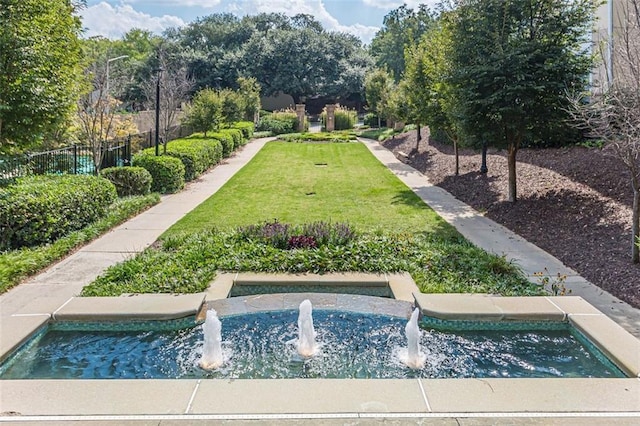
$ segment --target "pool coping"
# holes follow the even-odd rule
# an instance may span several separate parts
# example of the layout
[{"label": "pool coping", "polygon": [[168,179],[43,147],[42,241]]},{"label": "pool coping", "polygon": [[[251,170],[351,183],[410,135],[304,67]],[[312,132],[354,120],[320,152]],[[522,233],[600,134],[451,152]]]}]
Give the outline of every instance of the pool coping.
[{"label": "pool coping", "polygon": [[[403,281],[401,299],[388,303],[400,306],[400,315],[406,315],[414,302],[424,314],[443,319],[467,319],[493,321],[537,320],[568,321],[588,337],[626,373],[630,378],[602,379],[358,379],[184,380],[0,380],[0,421],[21,416],[132,416],[206,416],[210,419],[311,418],[417,417],[479,414],[518,414],[545,413],[549,415],[578,415],[640,417],[640,341],[581,298],[572,296],[550,297],[508,297],[461,294],[422,294],[414,287],[409,301],[406,293],[411,287],[406,275],[376,277],[376,280]],[[218,296],[240,275],[222,273],[205,293],[190,295],[130,295],[113,298],[72,298],[52,312],[13,317],[17,331],[24,340],[51,320],[99,318],[104,319],[166,319],[183,317],[201,312],[203,307],[233,310],[261,309],[273,306],[293,306],[308,294],[259,295],[243,297],[243,303]],[[345,304],[357,307],[367,300],[384,305],[372,296],[310,294],[319,308]],[[2,356],[6,355],[6,343],[2,341]],[[279,279],[271,275],[263,275],[265,280]],[[363,283],[373,277],[359,276]],[[324,276],[325,280],[342,278]],[[355,280],[352,275],[344,280]]]}]

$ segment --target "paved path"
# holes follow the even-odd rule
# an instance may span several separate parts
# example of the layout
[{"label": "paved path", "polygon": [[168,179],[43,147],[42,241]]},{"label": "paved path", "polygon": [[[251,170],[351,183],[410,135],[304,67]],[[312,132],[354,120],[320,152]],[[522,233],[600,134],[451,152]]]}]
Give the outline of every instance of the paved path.
[{"label": "paved path", "polygon": [[[131,257],[153,243],[163,232],[220,188],[224,183],[247,163],[272,137],[251,142],[234,156],[190,184],[181,193],[164,196],[159,204],[118,227],[31,279],[0,296],[0,343],[12,340],[12,328],[19,323],[45,321],[49,314],[60,308],[105,270],[108,266]],[[546,267],[551,274],[558,272],[568,274],[567,287],[572,289],[572,295],[581,296],[611,317],[634,335],[640,338],[640,310],[633,308],[593,285],[545,252],[483,216],[445,191],[430,184],[422,174],[397,160],[391,153],[376,142],[363,140],[372,153],[446,220],[452,224],[467,238],[477,245],[495,253],[505,254],[509,258],[515,259],[527,274],[540,271]]]}]

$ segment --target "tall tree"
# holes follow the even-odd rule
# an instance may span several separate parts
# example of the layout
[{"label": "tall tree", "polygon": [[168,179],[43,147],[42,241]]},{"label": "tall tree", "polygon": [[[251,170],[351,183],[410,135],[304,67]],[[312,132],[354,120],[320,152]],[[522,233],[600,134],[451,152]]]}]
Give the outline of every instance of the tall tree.
[{"label": "tall tree", "polygon": [[389,73],[382,69],[376,69],[376,70],[367,74],[365,81],[365,90],[366,100],[370,110],[375,112],[378,117],[378,127],[380,127],[381,121],[381,117],[385,117],[388,113],[389,109],[389,97],[394,88],[394,84],[393,79]]},{"label": "tall tree", "polygon": [[585,87],[592,62],[586,43],[592,26],[595,3],[591,0],[576,0],[569,2],[562,0],[456,0],[455,18],[452,27],[452,58],[453,79],[462,127],[471,135],[491,136],[490,144],[507,147],[508,153],[508,202],[517,201],[516,174],[516,154],[526,137],[538,126],[544,126],[546,122],[557,122],[567,118],[568,101],[566,95],[567,89]]},{"label": "tall tree", "polygon": [[0,9],[0,151],[21,150],[45,140],[66,127],[72,116],[77,98],[76,81],[79,74],[80,46],[78,37],[81,30],[80,19],[74,14],[80,6],[80,2],[69,0],[3,0]]},{"label": "tall tree", "polygon": [[405,4],[391,11],[384,17],[382,29],[377,32],[372,41],[369,50],[375,61],[377,67],[388,69],[396,82],[400,81],[405,71],[405,59],[404,52],[406,48],[416,43],[426,31],[433,20],[432,14],[426,5],[421,4],[416,12]]}]

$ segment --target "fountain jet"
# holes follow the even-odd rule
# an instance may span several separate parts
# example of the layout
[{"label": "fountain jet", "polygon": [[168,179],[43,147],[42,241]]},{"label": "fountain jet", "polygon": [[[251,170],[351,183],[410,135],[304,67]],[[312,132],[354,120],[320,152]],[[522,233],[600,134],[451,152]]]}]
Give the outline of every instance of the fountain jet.
[{"label": "fountain jet", "polygon": [[403,360],[407,366],[413,369],[419,369],[423,367],[426,359],[426,355],[421,353],[420,348],[420,329],[418,325],[419,308],[415,308],[408,322],[405,327],[405,331],[407,340],[407,355],[405,360]]},{"label": "fountain jet", "polygon": [[206,314],[206,318],[203,326],[204,336],[204,343],[203,354],[199,362],[200,367],[207,370],[214,370],[220,368],[224,362],[221,343],[221,323],[214,309],[209,309]]},{"label": "fountain jet", "polygon": [[297,348],[299,355],[305,358],[311,357],[316,353],[318,346],[315,341],[316,334],[314,329],[312,315],[312,303],[307,299],[302,302],[299,307],[298,328],[298,333]]}]

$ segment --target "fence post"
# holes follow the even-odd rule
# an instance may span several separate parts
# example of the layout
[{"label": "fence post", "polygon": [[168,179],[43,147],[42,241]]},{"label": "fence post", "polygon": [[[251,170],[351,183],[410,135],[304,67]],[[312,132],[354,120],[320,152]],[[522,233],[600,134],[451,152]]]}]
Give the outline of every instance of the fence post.
[{"label": "fence post", "polygon": [[131,166],[132,161],[131,160],[131,135],[129,134],[126,141],[125,148],[125,158],[124,162],[125,166]]},{"label": "fence post", "polygon": [[77,145],[74,144],[73,147],[73,174],[77,174],[78,166],[78,160],[77,149]]}]

